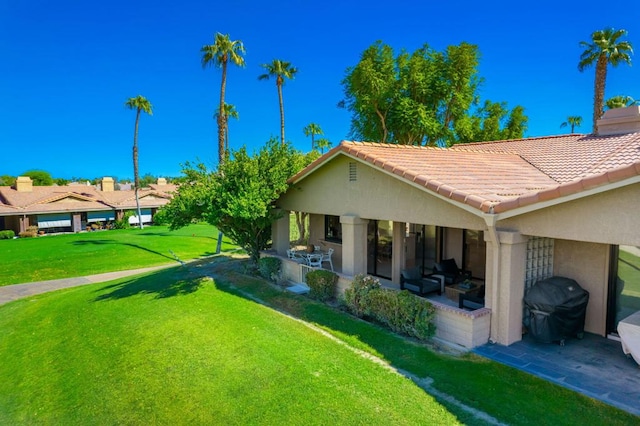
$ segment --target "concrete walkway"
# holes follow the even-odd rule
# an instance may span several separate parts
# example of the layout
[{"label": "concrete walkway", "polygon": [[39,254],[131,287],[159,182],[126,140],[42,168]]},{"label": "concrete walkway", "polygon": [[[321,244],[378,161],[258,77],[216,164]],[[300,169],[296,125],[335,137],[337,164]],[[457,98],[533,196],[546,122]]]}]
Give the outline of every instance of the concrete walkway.
[{"label": "concrete walkway", "polygon": [[130,270],[111,272],[80,277],[76,277],[11,285],[0,287],[0,305],[23,298],[56,290],[90,284],[105,282],[121,278],[150,272],[176,266],[176,262],[159,266]]}]

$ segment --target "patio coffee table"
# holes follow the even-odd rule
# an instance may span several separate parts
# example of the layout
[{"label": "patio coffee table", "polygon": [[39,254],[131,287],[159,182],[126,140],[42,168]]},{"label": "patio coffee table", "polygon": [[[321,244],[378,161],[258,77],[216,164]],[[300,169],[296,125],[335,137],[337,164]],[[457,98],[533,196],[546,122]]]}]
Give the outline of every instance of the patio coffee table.
[{"label": "patio coffee table", "polygon": [[457,303],[458,303],[460,294],[470,294],[477,293],[480,289],[482,285],[471,283],[461,283],[454,285],[445,287],[445,293],[447,297]]}]

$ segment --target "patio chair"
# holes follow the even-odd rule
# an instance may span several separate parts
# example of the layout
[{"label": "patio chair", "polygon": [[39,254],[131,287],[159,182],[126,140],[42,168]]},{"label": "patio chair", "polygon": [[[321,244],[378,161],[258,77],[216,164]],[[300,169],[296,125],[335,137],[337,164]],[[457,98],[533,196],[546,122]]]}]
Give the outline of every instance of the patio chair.
[{"label": "patio chair", "polygon": [[471,277],[471,271],[462,271],[457,265],[456,260],[452,258],[450,259],[445,259],[440,262],[435,264],[433,270],[433,275],[439,275],[444,276],[445,284],[450,285],[455,284]]},{"label": "patio chair", "polygon": [[334,253],[334,249],[330,247],[326,253],[327,254],[323,254],[322,259],[322,263],[328,262],[330,265],[332,273],[334,270],[334,268],[332,262],[332,254]]},{"label": "patio chair", "polygon": [[422,295],[428,294],[436,291],[438,295],[441,295],[443,291],[443,283],[438,279],[430,277],[423,277],[419,267],[412,267],[401,271],[401,281],[400,286],[401,290],[406,289],[417,294]]},{"label": "patio chair", "polygon": [[485,306],[485,287],[483,284],[476,293],[463,293],[459,294],[459,309],[465,309],[474,310],[479,309]]},{"label": "patio chair", "polygon": [[322,263],[323,255],[321,254],[308,254],[307,257],[307,264],[312,267],[322,267]]},{"label": "patio chair", "polygon": [[299,255],[295,249],[288,249],[287,251],[287,255],[289,259],[299,263],[305,263],[305,259],[304,259]]}]

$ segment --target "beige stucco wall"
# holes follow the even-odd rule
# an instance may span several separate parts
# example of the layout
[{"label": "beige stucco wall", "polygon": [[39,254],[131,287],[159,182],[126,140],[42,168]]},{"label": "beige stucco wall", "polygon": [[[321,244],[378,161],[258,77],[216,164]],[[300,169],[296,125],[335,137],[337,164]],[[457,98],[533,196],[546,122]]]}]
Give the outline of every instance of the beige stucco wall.
[{"label": "beige stucco wall", "polygon": [[438,198],[399,179],[362,163],[357,162],[357,181],[349,182],[349,162],[357,161],[343,155],[338,156],[295,185],[289,192],[281,197],[277,203],[279,207],[289,210],[340,216],[347,214],[367,219],[388,220],[469,229],[484,229],[484,221],[473,214]]},{"label": "beige stucco wall", "polygon": [[640,184],[633,184],[628,186],[554,206],[520,216],[500,221],[498,226],[517,229],[523,234],[561,239],[611,244],[640,246]]},{"label": "beige stucco wall", "polygon": [[585,323],[585,331],[601,335],[606,335],[607,296],[609,265],[609,246],[605,244],[585,243],[556,239],[554,245],[554,275],[563,276],[576,280],[580,286],[589,292],[589,302],[587,309]]}]

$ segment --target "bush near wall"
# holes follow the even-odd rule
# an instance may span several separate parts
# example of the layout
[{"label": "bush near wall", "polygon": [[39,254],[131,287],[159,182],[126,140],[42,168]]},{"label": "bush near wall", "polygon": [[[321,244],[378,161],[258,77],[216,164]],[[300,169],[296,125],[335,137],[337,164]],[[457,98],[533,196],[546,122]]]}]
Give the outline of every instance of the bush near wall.
[{"label": "bush near wall", "polygon": [[338,275],[331,271],[320,269],[307,273],[306,278],[306,282],[310,289],[309,296],[314,299],[322,301],[328,301],[335,298],[336,290],[338,279]]},{"label": "bush near wall", "polygon": [[368,276],[359,275],[354,278],[352,286],[345,291],[345,301],[349,310],[357,316],[371,319],[399,333],[425,340],[432,336],[435,332],[434,318],[435,314],[435,309],[427,300],[414,295],[405,290],[399,291],[381,288],[378,280]]},{"label": "bush near wall", "polygon": [[4,231],[0,231],[0,239],[13,239],[15,236],[15,232],[12,230],[2,230]]},{"label": "bush near wall", "polygon": [[28,226],[25,231],[20,232],[19,235],[22,238],[32,238],[37,236],[38,234],[38,227],[34,225],[30,226]]},{"label": "bush near wall", "polygon": [[281,267],[281,260],[276,257],[263,257],[258,260],[258,269],[259,273],[262,277],[272,281],[277,282],[280,275]]}]

